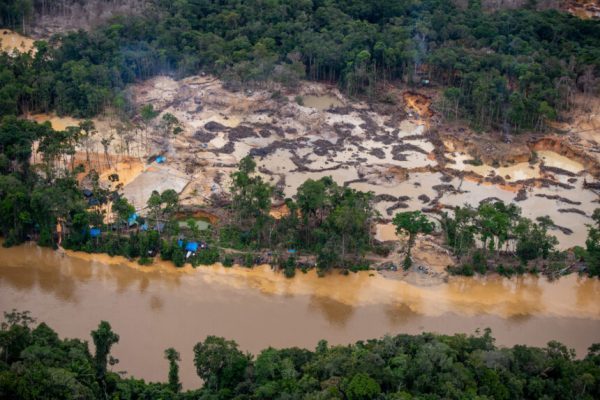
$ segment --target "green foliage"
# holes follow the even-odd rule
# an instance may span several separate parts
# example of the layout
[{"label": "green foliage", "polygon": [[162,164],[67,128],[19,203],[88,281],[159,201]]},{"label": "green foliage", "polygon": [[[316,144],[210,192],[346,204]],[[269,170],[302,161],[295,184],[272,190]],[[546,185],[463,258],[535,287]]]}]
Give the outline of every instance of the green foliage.
[{"label": "green foliage", "polygon": [[587,265],[589,276],[600,276],[600,209],[595,209],[592,217],[594,224],[588,226],[588,236],[586,242],[586,251],[585,258]]},{"label": "green foliage", "polygon": [[194,347],[194,364],[196,368],[198,376],[203,380],[208,388],[216,390],[227,389],[234,389],[237,384],[245,378],[246,370],[250,363],[250,357],[239,350],[237,344],[233,341],[229,341],[219,337],[213,336],[208,336],[204,342],[197,343]]},{"label": "green foliage", "polygon": [[418,234],[429,234],[434,231],[434,226],[421,211],[413,211],[409,212],[403,212],[396,214],[392,222],[395,225],[397,234],[408,233],[408,241],[406,255],[403,264],[404,269],[408,269],[412,265],[411,256],[411,250],[415,243],[416,238]]},{"label": "green foliage", "polygon": [[220,257],[220,254],[217,248],[210,247],[208,248],[199,250],[193,258],[193,260],[199,264],[204,265],[211,265],[219,261]]},{"label": "green foliage", "polygon": [[[599,23],[551,10],[536,11],[534,7],[489,12],[480,7],[464,7],[445,0],[405,1],[273,2],[257,5],[231,0],[213,3],[185,0],[174,3],[158,0],[141,15],[119,16],[90,32],[82,31],[59,34],[49,42],[38,42],[36,55],[0,56],[0,115],[52,111],[90,118],[108,104],[122,109],[125,102],[123,90],[127,84],[164,72],[182,76],[204,71],[217,74],[231,87],[261,85],[270,79],[292,87],[302,78],[335,81],[350,94],[363,93],[371,96],[379,83],[391,80],[403,80],[410,83],[432,80],[446,87],[440,107],[446,115],[470,120],[476,128],[497,127],[511,131],[545,127],[547,120],[556,118],[557,112],[569,109],[573,91],[593,92],[600,56]],[[0,25],[16,27],[28,20],[36,0],[5,0],[0,6]],[[157,116],[149,105],[140,110],[146,123]],[[173,126],[166,130],[175,133],[177,128]]]},{"label": "green foliage", "polygon": [[354,375],[345,388],[346,397],[350,400],[367,400],[376,398],[380,394],[381,390],[379,383],[364,373],[359,373]]},{"label": "green foliage", "polygon": [[[111,347],[119,341],[119,335],[113,332],[109,323],[105,321],[101,321],[97,330],[90,332],[96,349],[94,359],[97,379],[102,386],[106,386],[106,379],[107,369]],[[110,356],[111,365],[114,364],[114,359]]]},{"label": "green foliage", "polygon": [[295,257],[291,256],[290,255],[283,263],[284,275],[288,278],[293,278],[295,275],[297,266]]},{"label": "green foliage", "polygon": [[488,256],[496,259],[500,256],[512,261],[513,266],[505,266],[501,264],[495,268],[498,273],[509,276],[515,273],[519,274],[527,272],[526,264],[530,261],[541,260],[547,260],[556,253],[555,249],[558,243],[557,238],[547,233],[553,222],[547,217],[538,218],[537,223],[521,216],[521,210],[513,204],[507,205],[501,202],[483,203],[476,209],[469,206],[455,208],[453,218],[446,213],[442,217],[442,229],[445,235],[446,242],[460,259],[468,255],[472,259],[448,270],[454,274],[471,275],[475,272],[485,274],[488,270],[493,269],[493,265],[488,265]]},{"label": "green foliage", "polygon": [[165,357],[169,362],[168,386],[174,393],[178,393],[181,389],[181,384],[179,380],[179,367],[178,363],[180,360],[180,354],[173,348],[169,348],[165,350]]}]

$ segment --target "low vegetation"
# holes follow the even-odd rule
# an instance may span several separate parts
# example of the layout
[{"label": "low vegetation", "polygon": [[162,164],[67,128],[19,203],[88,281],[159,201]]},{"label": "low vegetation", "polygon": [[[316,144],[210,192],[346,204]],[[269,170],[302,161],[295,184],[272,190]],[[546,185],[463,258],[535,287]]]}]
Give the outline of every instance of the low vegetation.
[{"label": "low vegetation", "polygon": [[399,335],[359,342],[345,346],[331,346],[322,340],[314,351],[297,348],[278,349],[268,348],[253,356],[240,350],[235,342],[211,335],[193,347],[194,363],[198,376],[205,382],[201,389],[182,391],[179,376],[179,353],[171,347],[164,352],[169,368],[167,382],[149,383],[132,377],[124,378],[109,368],[119,362],[111,354],[112,347],[119,343],[119,337],[105,320],[91,333],[95,350],[91,353],[87,343],[78,339],[62,339],[45,323],[36,324],[27,312],[8,312],[0,331],[0,397],[28,400],[55,399],[278,399],[342,399],[357,400],[380,399],[477,399],[597,399],[600,395],[600,344],[591,345],[586,356],[577,360],[573,351],[554,341],[542,348],[518,345],[511,348],[496,347],[490,331],[471,336],[461,335],[448,336],[425,333],[417,336]]}]

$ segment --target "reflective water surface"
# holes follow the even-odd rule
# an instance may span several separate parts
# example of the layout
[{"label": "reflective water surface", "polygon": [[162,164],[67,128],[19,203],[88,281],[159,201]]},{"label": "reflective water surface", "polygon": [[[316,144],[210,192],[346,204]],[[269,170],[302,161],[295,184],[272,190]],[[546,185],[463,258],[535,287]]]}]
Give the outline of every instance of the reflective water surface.
[{"label": "reflective water surface", "polygon": [[390,334],[432,331],[441,333],[472,332],[479,328],[491,327],[499,345],[525,344],[542,346],[552,339],[561,341],[582,355],[591,343],[600,341],[600,281],[570,275],[552,283],[536,277],[506,279],[496,278],[453,278],[446,284],[422,287],[369,272],[341,276],[335,273],[320,279],[312,272],[287,279],[265,266],[251,269],[216,266],[178,269],[167,265],[140,267],[123,259],[99,255],[60,253],[30,245],[0,250],[0,310],[30,310],[38,320],[47,322],[62,335],[90,340],[89,333],[103,319],[109,321],[121,338],[113,353],[122,361],[113,369],[151,380],[166,380],[168,367],[162,351],[173,345],[182,355],[181,377],[186,388],[197,387],[201,382],[194,373],[192,348],[195,343],[212,334],[235,339],[243,349],[255,353],[268,346],[281,347],[297,346],[313,348],[322,337],[331,343],[340,344]]}]

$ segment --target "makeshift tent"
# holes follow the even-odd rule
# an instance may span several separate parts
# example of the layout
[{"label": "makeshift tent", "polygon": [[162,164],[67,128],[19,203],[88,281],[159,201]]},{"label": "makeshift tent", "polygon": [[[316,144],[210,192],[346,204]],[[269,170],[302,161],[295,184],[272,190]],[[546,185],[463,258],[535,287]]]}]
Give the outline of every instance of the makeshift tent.
[{"label": "makeshift tent", "polygon": [[163,156],[158,156],[155,161],[160,164],[165,162],[166,160],[167,159]]},{"label": "makeshift tent", "polygon": [[198,243],[196,242],[188,242],[186,245],[185,250],[191,252],[196,252],[198,249]]},{"label": "makeshift tent", "polygon": [[138,217],[137,213],[133,213],[128,219],[128,226],[131,226],[137,223],[137,219]]},{"label": "makeshift tent", "polygon": [[101,234],[101,230],[98,228],[91,228],[89,231],[91,237],[96,238],[94,237],[99,237]]}]

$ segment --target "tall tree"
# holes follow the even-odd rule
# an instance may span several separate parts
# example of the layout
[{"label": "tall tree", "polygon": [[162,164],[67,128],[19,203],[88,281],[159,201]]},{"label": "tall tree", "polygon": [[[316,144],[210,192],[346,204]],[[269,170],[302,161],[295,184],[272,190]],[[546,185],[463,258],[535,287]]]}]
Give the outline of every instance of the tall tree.
[{"label": "tall tree", "polygon": [[412,265],[411,254],[412,247],[414,246],[417,235],[421,233],[424,234],[428,234],[432,232],[434,228],[433,223],[429,221],[427,217],[420,211],[413,211],[411,212],[403,212],[396,214],[393,220],[393,223],[396,227],[396,232],[400,234],[404,233],[408,234],[408,240],[405,260],[404,261],[404,267],[407,269]]},{"label": "tall tree", "polygon": [[169,365],[168,384],[170,389],[175,393],[180,392],[181,388],[181,384],[179,380],[179,367],[178,363],[180,360],[180,354],[173,348],[169,348],[165,350],[165,359],[169,360]]},{"label": "tall tree", "polygon": [[113,332],[110,324],[106,321],[101,321],[97,329],[91,332],[91,335],[96,349],[94,358],[96,370],[96,376],[104,391],[104,397],[108,398],[106,383],[107,366],[109,362],[113,365],[117,361],[110,356],[111,347],[119,341],[119,335]]}]

